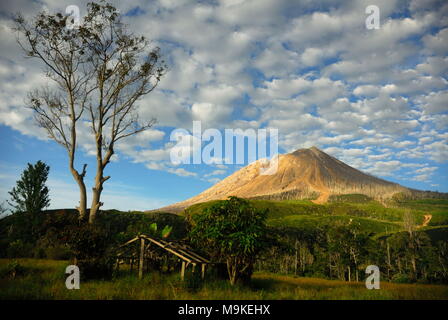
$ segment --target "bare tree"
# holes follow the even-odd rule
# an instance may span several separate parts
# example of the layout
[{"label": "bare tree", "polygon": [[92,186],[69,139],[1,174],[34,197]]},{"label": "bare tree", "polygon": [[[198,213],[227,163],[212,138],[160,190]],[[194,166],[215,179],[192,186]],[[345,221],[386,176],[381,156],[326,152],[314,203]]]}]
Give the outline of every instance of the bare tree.
[{"label": "bare tree", "polygon": [[415,218],[410,210],[406,210],[403,215],[403,223],[404,229],[408,232],[409,236],[409,241],[408,245],[409,251],[409,257],[412,268],[413,273],[413,277],[416,278],[417,276],[417,255],[416,251],[419,245],[418,235],[415,231]]},{"label": "bare tree", "polygon": [[408,232],[410,237],[412,238],[415,230],[415,218],[411,211],[409,210],[405,210],[405,211],[403,214],[403,226],[406,232],[407,231]]},{"label": "bare tree", "polygon": [[80,189],[80,203],[78,209],[81,219],[85,219],[87,212],[87,199],[84,179],[86,174],[86,163],[80,172],[75,166],[79,131],[89,127],[94,141],[97,162],[89,219],[92,224],[102,204],[100,200],[104,182],[111,178],[104,175],[104,171],[115,152],[116,143],[120,140],[148,129],[155,124],[155,118],[145,122],[139,121],[136,102],[143,96],[155,89],[166,69],[158,47],[153,47],[144,36],[138,37],[128,31],[115,7],[105,2],[96,3],[92,2],[87,5],[87,13],[79,27],[67,26],[68,17],[58,13],[53,15],[43,12],[38,15],[29,23],[19,14],[15,20],[19,43],[27,57],[39,59],[45,67],[45,73],[53,85],[32,91],[29,95],[29,105],[34,112],[37,123],[47,131],[48,136],[66,149],[69,157],[69,168]]},{"label": "bare tree", "polygon": [[4,202],[0,203],[0,219],[4,217],[3,215],[7,212],[7,209]]}]

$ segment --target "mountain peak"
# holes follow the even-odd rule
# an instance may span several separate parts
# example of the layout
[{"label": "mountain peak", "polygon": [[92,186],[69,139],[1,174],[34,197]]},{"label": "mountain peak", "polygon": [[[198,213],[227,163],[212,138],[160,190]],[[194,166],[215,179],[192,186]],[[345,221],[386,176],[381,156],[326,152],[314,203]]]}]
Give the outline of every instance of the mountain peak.
[{"label": "mountain peak", "polygon": [[315,146],[313,146],[309,148],[309,150],[318,155],[325,154],[326,156],[326,153],[325,153]]},{"label": "mountain peak", "polygon": [[313,146],[309,148],[304,148],[298,149],[290,153],[291,154],[297,156],[298,156],[305,153],[305,154],[318,155],[327,155],[327,154],[315,146]]},{"label": "mountain peak", "polygon": [[279,156],[277,171],[271,175],[261,175],[259,163],[255,162],[239,170],[198,195],[186,200],[161,209],[176,212],[196,203],[204,202],[212,200],[226,199],[230,196],[236,196],[244,198],[252,198],[278,200],[295,199],[313,199],[317,203],[322,203],[327,201],[330,195],[337,194],[363,194],[373,198],[380,199],[389,198],[396,193],[410,190],[395,183],[380,179],[364,173],[323,152],[315,146],[308,149],[304,148]]}]

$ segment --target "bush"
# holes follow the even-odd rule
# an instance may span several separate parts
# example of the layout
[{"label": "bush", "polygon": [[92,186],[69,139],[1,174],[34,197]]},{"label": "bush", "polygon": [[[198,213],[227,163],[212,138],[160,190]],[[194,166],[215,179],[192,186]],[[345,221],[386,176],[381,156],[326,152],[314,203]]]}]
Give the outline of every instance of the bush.
[{"label": "bush", "polygon": [[37,247],[34,251],[33,257],[37,259],[43,259],[47,258],[46,249],[42,247]]},{"label": "bush", "polygon": [[92,258],[84,260],[79,260],[77,264],[80,270],[80,275],[81,279],[88,280],[97,279],[106,280],[110,280],[112,277],[114,269],[114,258],[110,257],[100,257]]},{"label": "bush", "polygon": [[9,245],[10,242],[6,239],[1,239],[0,242],[0,258],[7,258],[7,253]]},{"label": "bush", "polygon": [[18,276],[25,274],[26,268],[19,264],[17,260],[13,260],[3,268],[0,271],[0,278],[2,278],[9,277],[14,279]]},{"label": "bush", "polygon": [[13,258],[32,257],[33,255],[33,248],[32,244],[26,243],[21,240],[16,240],[12,242],[8,245],[7,251],[7,255],[9,258]]},{"label": "bush", "polygon": [[266,244],[267,229],[265,223],[268,211],[256,209],[248,200],[230,196],[229,200],[225,200],[216,202],[199,214],[190,214],[188,218],[190,222],[191,228],[189,235],[192,243],[205,249],[215,262],[226,262],[230,282],[232,285],[238,282],[246,283],[250,280],[257,255]]},{"label": "bush", "polygon": [[67,240],[69,244],[71,251],[78,262],[77,264],[80,269],[81,277],[86,280],[93,279],[110,279],[113,273],[114,261],[114,256],[111,250],[112,241],[111,236],[107,231],[96,225],[84,224],[68,230]]},{"label": "bush", "polygon": [[196,292],[202,288],[204,282],[203,282],[201,277],[201,273],[197,271],[187,275],[185,280],[183,284],[185,289],[186,289],[191,292]]},{"label": "bush", "polygon": [[50,247],[45,250],[45,254],[48,259],[57,260],[68,260],[72,255],[71,249],[66,246],[63,246],[59,245],[57,246]]},{"label": "bush", "polygon": [[404,284],[405,283],[412,283],[412,281],[411,279],[408,275],[404,274],[395,274],[394,276],[393,274],[391,281],[395,283],[400,283]]}]

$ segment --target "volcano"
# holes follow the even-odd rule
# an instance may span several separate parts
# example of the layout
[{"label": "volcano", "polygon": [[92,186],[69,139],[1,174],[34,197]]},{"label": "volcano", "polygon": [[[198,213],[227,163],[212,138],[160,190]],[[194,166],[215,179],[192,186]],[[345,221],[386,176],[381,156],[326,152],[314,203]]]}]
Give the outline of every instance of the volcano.
[{"label": "volcano", "polygon": [[159,211],[172,212],[178,212],[194,204],[212,200],[225,199],[231,196],[253,199],[284,200],[301,199],[312,199],[316,203],[325,203],[331,195],[356,194],[362,194],[378,200],[390,199],[394,194],[402,192],[410,192],[411,190],[398,184],[378,178],[360,171],[329,155],[315,147],[307,149],[300,149],[288,154],[279,155],[277,159],[278,163],[277,171],[270,175],[263,175],[260,170],[265,166],[263,162],[258,160],[239,170],[198,195],[191,198],[157,210]]}]

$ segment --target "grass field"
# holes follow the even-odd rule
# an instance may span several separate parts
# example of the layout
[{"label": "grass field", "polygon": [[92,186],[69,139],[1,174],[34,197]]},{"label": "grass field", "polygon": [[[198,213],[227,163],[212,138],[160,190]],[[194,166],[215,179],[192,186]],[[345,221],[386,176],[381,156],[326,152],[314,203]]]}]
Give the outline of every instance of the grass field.
[{"label": "grass field", "polygon": [[[65,286],[65,267],[70,263],[63,261],[28,259],[18,259],[19,271],[15,278],[11,277],[10,268],[12,260],[0,259],[0,300],[5,299],[236,299],[430,299],[448,299],[448,286],[420,284],[400,284],[381,282],[381,290],[366,290],[364,283],[348,282],[311,278],[299,278],[277,274],[255,273],[249,286],[230,286],[227,281],[210,278],[203,282],[190,279],[183,282],[179,280],[179,274],[160,274],[155,272],[145,275],[144,279],[138,280],[135,274],[122,270],[109,281],[95,281],[81,282],[81,290],[68,290]],[[373,238],[386,237],[394,233],[403,231],[403,214],[408,209],[414,216],[418,231],[426,232],[434,242],[448,239],[448,200],[409,200],[385,206],[377,201],[357,195],[348,195],[343,197],[335,197],[325,204],[321,205],[305,200],[270,201],[266,200],[251,200],[255,207],[269,210],[267,224],[272,227],[289,227],[297,230],[314,229],[318,226],[324,228],[337,224],[359,224],[360,228],[370,234]],[[125,213],[112,211],[103,218],[117,230],[125,230],[131,222],[138,225],[149,225],[149,220],[156,218],[159,225],[173,225],[180,235],[185,233],[184,217],[172,214],[146,213]],[[188,212],[193,213],[200,212],[211,203],[203,203],[189,207]],[[427,226],[421,227],[424,215],[430,214],[432,218]]]},{"label": "grass field", "polygon": [[179,281],[179,274],[163,275],[156,273],[146,274],[142,280],[127,271],[123,271],[115,276],[113,280],[105,281],[95,281],[81,282],[80,290],[68,290],[65,286],[65,268],[69,262],[62,261],[27,259],[20,259],[16,261],[23,267],[23,273],[18,275],[14,278],[5,274],[5,268],[12,261],[7,259],[0,259],[0,300],[11,299],[180,299],[283,299],[298,299],[305,300],[312,299],[331,300],[374,299],[448,299],[448,286],[419,284],[397,284],[382,282],[380,290],[368,290],[362,282],[348,282],[310,278],[300,278],[262,273],[255,273],[250,286],[239,286],[231,287],[226,280],[207,279],[203,282],[185,281]]},{"label": "grass field", "polygon": [[[361,229],[378,236],[403,231],[403,216],[406,211],[410,211],[414,216],[416,225],[421,225],[424,220],[424,216],[428,214],[432,216],[427,227],[420,229],[439,239],[448,239],[446,231],[448,230],[448,200],[440,199],[408,200],[397,203],[391,203],[386,206],[379,202],[362,195],[345,195],[341,196],[333,196],[327,204],[316,204],[308,200],[285,200],[281,201],[263,200],[251,200],[254,206],[260,209],[268,209],[268,225],[275,227],[291,227],[299,229],[311,229],[317,226],[325,227],[339,223],[344,224],[355,223],[360,225]],[[201,211],[215,201],[197,204],[189,208],[186,212],[196,213]]]}]

